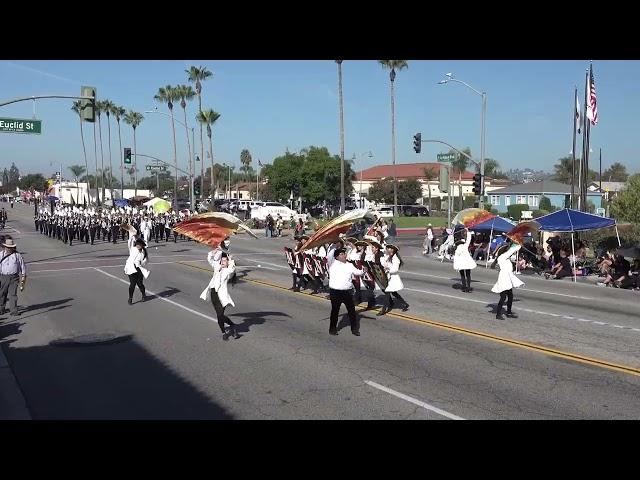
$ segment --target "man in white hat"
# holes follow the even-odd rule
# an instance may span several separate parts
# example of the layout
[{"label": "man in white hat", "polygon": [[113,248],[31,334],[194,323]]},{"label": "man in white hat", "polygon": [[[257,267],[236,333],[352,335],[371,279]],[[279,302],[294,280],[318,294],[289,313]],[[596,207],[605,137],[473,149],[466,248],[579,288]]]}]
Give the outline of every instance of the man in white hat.
[{"label": "man in white hat", "polygon": [[1,252],[0,263],[0,305],[2,309],[0,313],[4,313],[4,305],[8,297],[11,315],[15,316],[19,315],[17,307],[17,290],[19,284],[23,284],[26,280],[26,270],[24,261],[21,255],[16,249],[17,246],[12,238],[8,238],[1,244],[5,249]]}]

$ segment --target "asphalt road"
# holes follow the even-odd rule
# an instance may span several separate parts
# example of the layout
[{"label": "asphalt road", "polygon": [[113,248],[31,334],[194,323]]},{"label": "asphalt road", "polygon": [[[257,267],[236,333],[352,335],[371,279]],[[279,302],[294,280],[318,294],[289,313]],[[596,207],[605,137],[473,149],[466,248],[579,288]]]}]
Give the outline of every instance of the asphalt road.
[{"label": "asphalt road", "polygon": [[402,274],[410,310],[376,318],[375,312],[362,313],[361,337],[353,336],[345,322],[337,338],[328,334],[330,304],[326,298],[288,291],[292,280],[281,249],[290,238],[255,240],[239,234],[232,239],[231,249],[239,266],[240,282],[229,290],[237,305],[227,313],[239,325],[240,339],[223,342],[212,306],[198,298],[211,276],[204,247],[187,241],[150,243],[151,275],[145,283],[154,296],[147,302],[127,305],[127,279],[123,272],[127,244],[65,245],[34,232],[33,207],[19,205],[8,211],[7,233],[12,233],[29,266],[28,286],[20,296],[21,316],[0,319],[0,341],[33,419],[574,419],[635,419],[640,417],[640,386],[638,297],[637,293],[523,276],[526,286],[515,293],[514,309],[520,318],[498,321],[492,312],[498,296],[489,292],[498,272],[477,267],[472,273],[474,293],[466,294],[455,288],[458,279],[450,264],[423,257],[418,237],[398,238],[405,264]]}]

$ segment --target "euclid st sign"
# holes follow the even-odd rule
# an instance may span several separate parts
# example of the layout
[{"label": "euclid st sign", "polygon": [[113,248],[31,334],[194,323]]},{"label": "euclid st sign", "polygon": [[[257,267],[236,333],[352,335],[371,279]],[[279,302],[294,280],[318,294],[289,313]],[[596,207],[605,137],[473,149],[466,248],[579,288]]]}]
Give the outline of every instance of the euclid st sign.
[{"label": "euclid st sign", "polygon": [[8,118],[0,118],[0,133],[16,133],[37,134],[41,134],[41,120],[14,119]]}]

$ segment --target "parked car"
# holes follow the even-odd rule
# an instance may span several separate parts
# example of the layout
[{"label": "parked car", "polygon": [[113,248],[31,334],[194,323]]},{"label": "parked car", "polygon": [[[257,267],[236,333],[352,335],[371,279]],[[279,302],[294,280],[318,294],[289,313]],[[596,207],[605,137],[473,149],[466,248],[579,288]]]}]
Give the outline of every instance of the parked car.
[{"label": "parked car", "polygon": [[389,207],[382,207],[374,210],[373,209],[373,213],[378,215],[379,217],[384,218],[393,218],[393,208]]},{"label": "parked car", "polygon": [[269,213],[275,219],[279,213],[284,221],[289,221],[293,218],[296,222],[298,218],[302,218],[304,222],[308,219],[306,214],[300,214],[286,206],[278,202],[264,202],[263,206],[257,206],[251,209],[251,218],[256,219],[260,221],[264,221]]},{"label": "parked car", "polygon": [[429,216],[430,214],[427,206],[415,204],[417,205],[409,205],[401,207],[405,216]]}]

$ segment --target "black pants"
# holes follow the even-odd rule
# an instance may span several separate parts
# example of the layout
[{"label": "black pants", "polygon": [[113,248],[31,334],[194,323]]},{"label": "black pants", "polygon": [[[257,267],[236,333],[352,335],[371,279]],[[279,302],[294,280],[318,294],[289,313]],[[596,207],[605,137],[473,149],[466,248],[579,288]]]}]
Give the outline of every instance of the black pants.
[{"label": "black pants", "polygon": [[391,301],[392,303],[391,297],[393,294],[393,297],[403,302],[404,306],[408,306],[408,304],[398,292],[385,292],[385,305],[383,305],[389,309],[391,308]]},{"label": "black pants", "polygon": [[144,278],[139,268],[135,273],[128,275],[130,281],[129,290],[129,298],[132,298],[135,290],[135,286],[137,285],[144,298],[145,294],[145,287],[143,283]]},{"label": "black pants", "polygon": [[[471,270],[467,269],[468,270],[461,270],[459,271],[461,279],[463,289],[471,287]],[[466,275],[466,279],[465,281],[465,277]]]},{"label": "black pants", "polygon": [[344,304],[347,310],[349,317],[352,332],[359,332],[359,320],[356,314],[353,299],[353,293],[352,289],[346,290],[340,290],[330,289],[331,310],[330,319],[330,331],[334,331],[337,330],[338,316],[341,304]]},{"label": "black pants", "polygon": [[509,289],[500,293],[500,299],[497,308],[496,314],[499,315],[502,313],[502,308],[506,299],[507,313],[511,313],[512,309],[513,295],[513,290]]},{"label": "black pants", "polygon": [[94,226],[89,228],[90,237],[91,245],[95,244],[94,243],[97,230],[98,229]]},{"label": "black pants", "polygon": [[226,323],[231,326],[235,325],[229,318],[225,316],[224,312],[226,307],[223,307],[221,303],[217,292],[213,289],[210,290],[211,296],[211,302],[213,306],[216,313],[218,324],[223,334],[227,332],[225,332],[224,324]]},{"label": "black pants", "polygon": [[111,236],[113,240],[113,244],[117,244],[118,231],[119,227],[118,225],[114,225],[112,226],[111,227]]}]

